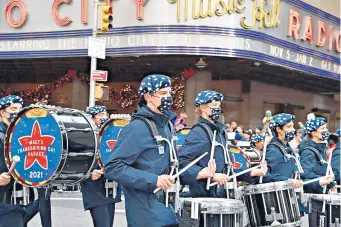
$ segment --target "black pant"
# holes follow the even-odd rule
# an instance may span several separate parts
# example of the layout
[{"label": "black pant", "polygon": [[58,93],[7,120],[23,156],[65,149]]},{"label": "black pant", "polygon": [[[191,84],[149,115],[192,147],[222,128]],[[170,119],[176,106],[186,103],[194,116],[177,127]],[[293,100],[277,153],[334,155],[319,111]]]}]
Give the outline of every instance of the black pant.
[{"label": "black pant", "polygon": [[105,205],[96,207],[90,209],[90,211],[92,218],[94,226],[95,227],[112,227],[114,222],[115,208],[115,204],[107,204],[109,205]]},{"label": "black pant", "polygon": [[38,193],[39,210],[41,221],[42,227],[52,227],[51,212],[51,199],[50,201],[51,193],[51,189],[39,188],[37,189]]}]

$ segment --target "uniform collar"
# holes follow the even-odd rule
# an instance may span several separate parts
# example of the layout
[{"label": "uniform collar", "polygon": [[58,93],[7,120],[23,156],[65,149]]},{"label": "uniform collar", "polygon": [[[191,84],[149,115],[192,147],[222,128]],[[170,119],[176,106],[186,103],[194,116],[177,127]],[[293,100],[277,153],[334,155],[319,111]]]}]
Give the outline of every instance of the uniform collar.
[{"label": "uniform collar", "polygon": [[173,112],[169,111],[168,113],[164,114],[160,114],[153,111],[149,108],[146,106],[141,106],[143,107],[138,107],[137,113],[132,116],[132,120],[135,118],[142,117],[154,120],[156,122],[154,123],[160,124],[162,125],[176,117],[176,114]]},{"label": "uniform collar", "polygon": [[227,127],[223,124],[217,121],[214,122],[214,123],[202,117],[199,117],[198,122],[199,123],[204,123],[208,125],[213,131],[216,130],[220,132],[220,133],[227,129]]},{"label": "uniform collar", "polygon": [[327,147],[326,144],[327,143],[317,143],[310,139],[307,141],[307,146],[311,146],[317,149],[322,152],[323,151],[325,151]]},{"label": "uniform collar", "polygon": [[6,132],[8,128],[7,124],[5,124],[5,123],[1,121],[0,124],[0,132],[4,132],[5,133]]}]

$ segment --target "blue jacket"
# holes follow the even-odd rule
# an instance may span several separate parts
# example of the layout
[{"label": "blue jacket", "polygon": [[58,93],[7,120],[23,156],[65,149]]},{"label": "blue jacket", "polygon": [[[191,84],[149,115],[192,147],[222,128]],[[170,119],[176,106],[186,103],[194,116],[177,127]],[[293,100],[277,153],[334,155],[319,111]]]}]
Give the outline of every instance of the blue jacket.
[{"label": "blue jacket", "polygon": [[132,116],[132,120],[129,125],[122,129],[116,145],[114,149],[111,153],[110,160],[105,167],[105,178],[119,182],[122,186],[125,198],[127,222],[129,227],[157,227],[177,224],[178,222],[176,215],[172,206],[166,207],[164,203],[155,200],[153,194],[159,176],[164,174],[170,162],[169,147],[163,142],[164,153],[160,154],[158,147],[146,123],[137,117],[143,117],[148,118],[154,121],[160,135],[164,138],[171,140],[172,136],[171,131],[168,126],[168,121],[176,115],[172,113],[167,117],[154,112],[145,106],[138,108],[137,113]]},{"label": "blue jacket", "polygon": [[335,149],[332,153],[332,157],[331,164],[335,177],[335,181],[336,180],[338,185],[340,185],[340,165],[341,167],[340,160],[340,142],[338,142]]},{"label": "blue jacket", "polygon": [[[210,152],[196,164],[183,173],[180,179],[182,185],[189,185],[191,197],[226,197],[225,192],[220,186],[220,188],[216,186],[210,188],[210,190],[206,190],[207,179],[196,180],[197,176],[201,169],[207,167],[211,154],[211,141],[209,137],[204,129],[200,127],[193,127],[188,135],[185,140],[185,142],[178,152],[180,166],[180,170],[185,167],[195,159],[204,153]],[[222,124],[218,122],[215,124],[203,118],[199,118],[198,122],[200,123],[207,124],[212,130],[213,133],[215,129],[217,132],[216,141],[224,145],[225,147],[226,141],[224,135],[224,131],[226,127]],[[224,152],[223,148],[219,146],[215,148],[214,158],[216,162],[216,173],[222,173],[225,167],[224,156]],[[250,173],[239,176],[237,180],[250,181]],[[244,171],[246,167],[244,169],[240,168],[234,172]]]},{"label": "blue jacket", "polygon": [[[321,164],[318,159],[314,152],[308,149],[304,149],[308,146],[310,146],[316,148],[320,153],[321,157],[325,160],[326,160],[326,154],[325,152],[327,148],[325,143],[317,143],[311,140],[308,140],[302,147],[300,151],[300,162],[304,172],[301,176],[303,180],[307,180],[316,178],[327,175],[326,174],[327,166],[327,164]],[[304,185],[304,189],[305,193],[312,193],[319,194],[323,193],[323,189],[324,188],[319,185],[319,181],[317,181],[306,185]],[[326,187],[329,189],[336,185],[332,182]]]},{"label": "blue jacket", "polygon": [[266,152],[265,159],[267,162],[268,167],[268,171],[267,173],[263,178],[263,183],[282,181],[284,181],[292,178],[292,177],[295,173],[297,169],[296,163],[294,159],[291,158],[289,159],[283,154],[277,146],[270,144],[276,142],[284,146],[284,147],[288,154],[290,154],[294,155],[293,151],[292,150],[288,144],[284,145],[278,138],[274,136],[271,140],[269,145],[267,147]]},{"label": "blue jacket", "polygon": [[84,209],[87,210],[96,207],[106,205],[108,204],[121,202],[121,196],[122,190],[119,184],[117,187],[116,192],[117,193],[115,198],[106,197],[106,193],[105,184],[106,179],[104,177],[98,178],[100,179],[93,181],[90,176],[90,178],[86,180],[81,183],[81,188],[83,201]]}]

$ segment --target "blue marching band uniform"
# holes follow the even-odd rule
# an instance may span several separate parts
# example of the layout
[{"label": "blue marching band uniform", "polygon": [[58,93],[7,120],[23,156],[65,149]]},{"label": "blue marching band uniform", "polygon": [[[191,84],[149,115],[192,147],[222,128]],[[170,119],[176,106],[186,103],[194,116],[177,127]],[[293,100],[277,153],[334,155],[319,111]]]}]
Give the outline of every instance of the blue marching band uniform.
[{"label": "blue marching band uniform", "polygon": [[[225,125],[219,122],[223,94],[210,90],[200,92],[194,100],[198,117],[197,123],[193,126],[175,157],[175,161],[171,158],[174,147],[174,130],[172,126],[176,114],[172,112],[171,79],[163,75],[151,75],[144,78],[138,91],[140,98],[137,111],[132,117],[130,123],[122,129],[116,144],[105,167],[98,165],[90,178],[81,182],[84,209],[89,210],[95,227],[113,227],[115,211],[115,203],[121,202],[121,193],[125,195],[126,216],[129,227],[164,227],[187,226],[176,208],[176,198],[168,200],[166,190],[171,188],[180,180],[181,185],[189,186],[189,196],[193,198],[228,198],[227,192],[223,189],[232,179],[250,184],[265,183],[288,181],[295,188],[303,188],[304,193],[323,195],[336,190],[336,184],[340,185],[340,128],[335,134],[338,139],[335,148],[327,152],[326,141],[329,135],[324,117],[309,119],[305,125],[306,140],[300,145],[298,155],[291,149],[289,143],[295,136],[294,115],[283,113],[275,115],[268,124],[273,136],[263,151],[262,145],[265,139],[265,135],[253,135],[250,140],[252,146],[256,150],[260,160],[265,159],[260,164],[262,168],[245,171],[249,167],[244,163],[238,166],[232,149],[241,149],[233,145],[227,135]],[[38,198],[27,205],[17,205],[8,200],[14,181],[7,172],[4,152],[0,152],[0,227],[25,226],[39,211],[43,227],[51,226],[51,206],[49,189],[38,189]],[[4,151],[4,137],[11,121],[21,108],[23,101],[19,96],[8,96],[0,99],[0,149]],[[105,106],[94,106],[86,110],[98,127],[107,120]],[[317,216],[321,216],[321,207],[308,211],[303,203],[299,202],[300,211],[309,213],[309,226],[320,226]],[[117,195],[109,197],[106,194],[106,184],[107,180],[116,182]],[[177,180],[170,175],[170,168],[174,166],[180,170],[189,167]],[[211,226],[219,226],[220,220],[217,216],[211,216]],[[230,174],[244,172],[235,179],[230,178]],[[7,110],[7,108],[17,103],[18,110]],[[194,164],[193,161],[205,153],[209,153]],[[207,188],[208,178],[215,184]],[[320,180],[305,184],[304,182],[317,178]],[[206,225],[201,220],[198,226]],[[213,160],[210,154],[214,151]]]}]

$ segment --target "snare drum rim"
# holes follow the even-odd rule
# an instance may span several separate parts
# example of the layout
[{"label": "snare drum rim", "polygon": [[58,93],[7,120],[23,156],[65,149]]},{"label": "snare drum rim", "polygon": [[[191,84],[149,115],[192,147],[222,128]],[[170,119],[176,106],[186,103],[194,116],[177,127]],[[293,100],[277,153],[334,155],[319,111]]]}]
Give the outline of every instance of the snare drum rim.
[{"label": "snare drum rim", "polygon": [[[208,210],[202,211],[201,212],[201,213],[206,214],[241,214],[245,212],[247,208],[246,207],[244,203],[240,200],[234,199],[214,198],[198,197],[200,198],[180,198],[180,203],[182,204],[187,201],[188,202],[195,202],[200,204],[201,209],[205,208]],[[214,205],[216,204],[220,204],[220,206],[218,205]],[[225,206],[228,205],[230,206]]]},{"label": "snare drum rim", "polygon": [[[112,124],[116,121],[121,121],[123,120],[128,122],[129,123],[130,121],[126,119],[122,118],[118,118],[114,119],[113,118],[109,118],[102,126],[99,131],[99,137],[98,142],[99,140],[98,147],[98,160],[99,158],[98,162],[103,164],[102,165],[104,166],[104,164],[101,157],[101,153],[100,148],[104,132],[104,131],[108,126]],[[118,135],[116,140],[118,139],[119,133]]]},{"label": "snare drum rim", "polygon": [[245,186],[245,194],[249,195],[250,194],[256,194],[268,192],[271,192],[279,190],[284,190],[293,189],[292,184],[288,181],[279,181],[277,182],[272,182],[261,184],[253,185],[249,185]]},{"label": "snare drum rim", "polygon": [[325,200],[326,202],[326,204],[338,206],[341,206],[341,201],[340,194],[331,195],[329,194],[311,194],[305,193],[304,195],[307,197],[309,202],[311,202],[312,199],[316,200],[321,201],[321,202]]},{"label": "snare drum rim", "polygon": [[53,108],[49,107],[41,106],[34,105],[32,106],[26,107],[21,110],[16,116],[13,121],[8,128],[4,139],[4,151],[5,161],[8,169],[9,169],[12,163],[9,155],[8,148],[8,144],[12,134],[10,133],[16,124],[18,120],[22,115],[23,114],[32,109],[38,109],[38,108],[46,110],[52,117],[56,122],[58,125],[64,127],[60,130],[60,134],[62,138],[61,144],[63,149],[62,153],[62,157],[58,164],[58,168],[57,169],[51,177],[47,180],[46,180],[44,184],[39,183],[39,184],[34,186],[34,185],[26,183],[26,184],[20,180],[18,175],[13,171],[17,168],[14,168],[10,175],[15,179],[16,182],[26,187],[36,188],[43,187],[48,187],[55,178],[56,175],[58,171],[60,172],[62,168],[60,168],[62,162],[62,166],[64,166],[66,161],[63,157],[64,153],[64,136],[62,132],[65,128],[64,124],[60,125],[58,120],[56,118],[56,113],[50,110]]}]

